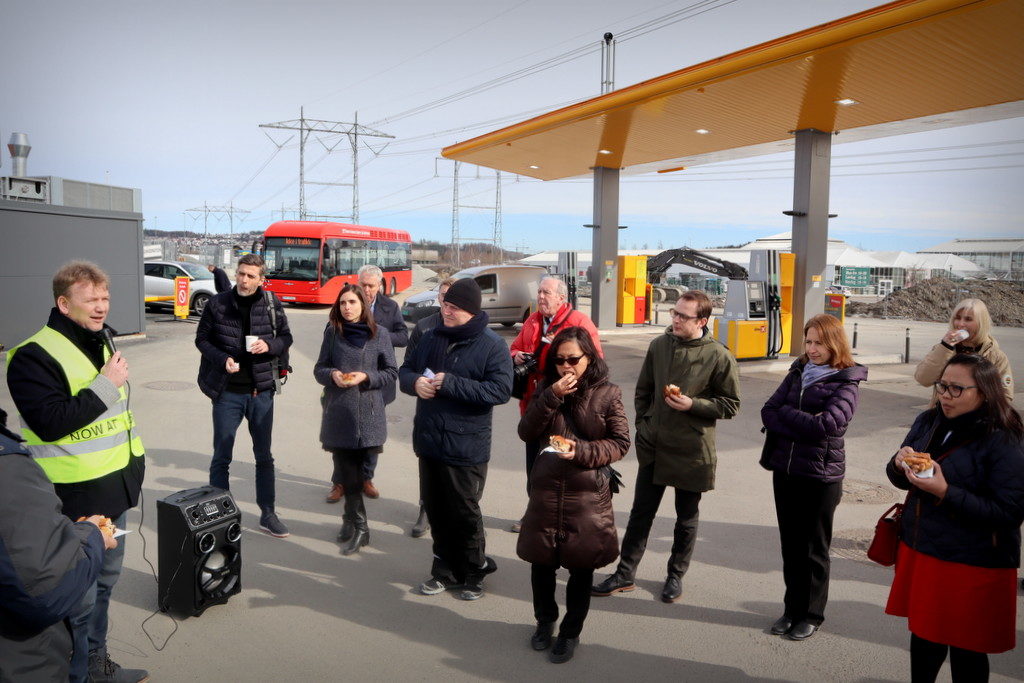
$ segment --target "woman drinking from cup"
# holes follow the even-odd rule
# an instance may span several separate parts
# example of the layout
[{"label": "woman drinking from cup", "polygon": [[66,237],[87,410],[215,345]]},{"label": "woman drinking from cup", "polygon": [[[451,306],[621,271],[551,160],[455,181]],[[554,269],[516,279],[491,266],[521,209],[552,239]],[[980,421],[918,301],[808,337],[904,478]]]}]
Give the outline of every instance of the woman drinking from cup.
[{"label": "woman drinking from cup", "polygon": [[[972,353],[982,356],[996,366],[1003,388],[1009,400],[1013,400],[1013,381],[1011,368],[1007,357],[991,334],[992,321],[987,307],[984,302],[978,299],[966,299],[957,304],[950,317],[949,328],[940,341],[934,345],[915,370],[915,380],[923,386],[932,387],[939,378],[947,362],[957,353]],[[934,396],[932,406],[938,400]]]}]

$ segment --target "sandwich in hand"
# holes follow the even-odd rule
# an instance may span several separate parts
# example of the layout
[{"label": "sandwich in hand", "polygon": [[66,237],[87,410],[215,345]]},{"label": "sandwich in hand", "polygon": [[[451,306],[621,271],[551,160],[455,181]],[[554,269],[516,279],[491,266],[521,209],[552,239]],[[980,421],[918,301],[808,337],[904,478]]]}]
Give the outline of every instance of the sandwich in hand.
[{"label": "sandwich in hand", "polygon": [[342,381],[347,384],[355,383],[357,377],[356,373],[342,373]]},{"label": "sandwich in hand", "polygon": [[550,446],[555,450],[561,453],[568,453],[572,451],[572,443],[563,437],[558,435],[552,435],[549,439]]},{"label": "sandwich in hand", "polygon": [[672,384],[667,384],[663,389],[663,393],[664,397],[675,396],[681,396],[681,392],[680,388],[676,385]]},{"label": "sandwich in hand", "polygon": [[930,454],[914,452],[904,456],[903,463],[915,473],[920,473],[932,468],[933,462]]}]

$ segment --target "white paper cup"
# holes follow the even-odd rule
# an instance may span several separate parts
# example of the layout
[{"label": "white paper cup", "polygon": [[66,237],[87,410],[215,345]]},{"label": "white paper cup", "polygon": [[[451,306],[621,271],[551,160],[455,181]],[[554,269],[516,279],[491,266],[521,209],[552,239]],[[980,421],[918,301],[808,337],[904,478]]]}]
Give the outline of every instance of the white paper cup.
[{"label": "white paper cup", "polygon": [[955,332],[954,337],[957,342],[961,342],[965,340],[970,336],[970,332],[965,329],[960,329]]},{"label": "white paper cup", "polygon": [[255,335],[246,335],[245,338],[245,348],[247,352],[252,352],[252,346],[257,340],[258,342],[259,337]]}]

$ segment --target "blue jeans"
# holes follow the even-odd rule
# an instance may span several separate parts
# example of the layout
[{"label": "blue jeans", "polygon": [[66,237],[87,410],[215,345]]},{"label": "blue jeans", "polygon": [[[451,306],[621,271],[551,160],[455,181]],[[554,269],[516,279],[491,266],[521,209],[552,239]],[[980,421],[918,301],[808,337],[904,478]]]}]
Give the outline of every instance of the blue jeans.
[{"label": "blue jeans", "polygon": [[[124,555],[126,536],[118,538],[118,546],[114,549],[105,551],[100,572],[95,583],[87,590],[78,606],[69,617],[72,633],[73,651],[68,679],[73,683],[85,683],[88,678],[88,655],[93,652],[105,650],[108,625],[108,611],[111,592],[121,573]],[[119,528],[125,528],[126,512],[113,522]]]},{"label": "blue jeans", "polygon": [[257,503],[261,510],[273,509],[275,502],[275,486],[274,465],[271,448],[273,422],[274,390],[268,390],[255,395],[224,392],[213,402],[214,452],[210,467],[209,484],[229,491],[229,467],[231,463],[236,433],[244,416],[247,421],[249,432],[252,440],[256,471],[255,480]]}]

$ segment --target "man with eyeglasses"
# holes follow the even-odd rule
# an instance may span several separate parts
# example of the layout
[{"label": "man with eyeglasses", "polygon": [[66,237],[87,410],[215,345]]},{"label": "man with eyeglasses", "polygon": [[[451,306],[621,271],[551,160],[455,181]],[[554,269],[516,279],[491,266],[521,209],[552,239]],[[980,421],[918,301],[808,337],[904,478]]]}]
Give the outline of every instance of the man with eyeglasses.
[{"label": "man with eyeglasses", "polygon": [[713,489],[716,465],[715,426],[717,419],[731,419],[740,408],[738,370],[735,359],[725,347],[714,340],[707,328],[712,306],[709,298],[701,291],[692,290],[683,294],[672,309],[672,326],[651,343],[637,381],[635,393],[637,428],[635,444],[639,464],[633,504],[622,545],[620,561],[614,574],[592,588],[592,594],[600,597],[633,590],[636,568],[645,550],[649,533],[666,488],[675,488],[676,520],[673,545],[667,566],[667,576],[661,596],[662,601],[672,603],[681,596],[681,580],[688,568],[696,540],[699,515],[698,507],[702,493]]}]

